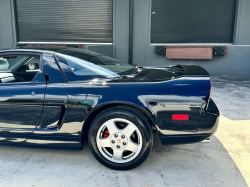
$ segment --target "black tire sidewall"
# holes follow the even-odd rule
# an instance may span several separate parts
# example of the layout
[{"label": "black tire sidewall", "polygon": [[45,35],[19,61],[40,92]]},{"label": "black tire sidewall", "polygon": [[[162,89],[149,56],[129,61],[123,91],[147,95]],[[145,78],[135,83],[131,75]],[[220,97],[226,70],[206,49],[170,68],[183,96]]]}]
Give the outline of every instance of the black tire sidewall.
[{"label": "black tire sidewall", "polygon": [[[152,148],[153,142],[153,133],[151,127],[148,125],[146,120],[144,119],[139,115],[133,112],[127,110],[119,109],[114,109],[102,113],[93,121],[90,127],[88,137],[88,141],[90,149],[95,158],[102,164],[112,169],[123,170],[131,169],[136,167],[146,160]],[[140,132],[142,136],[142,147],[140,152],[137,156],[136,158],[129,162],[125,163],[115,163],[108,160],[101,154],[97,146],[96,138],[97,134],[98,131],[101,125],[107,121],[116,118],[122,118],[130,121],[136,125]]]}]

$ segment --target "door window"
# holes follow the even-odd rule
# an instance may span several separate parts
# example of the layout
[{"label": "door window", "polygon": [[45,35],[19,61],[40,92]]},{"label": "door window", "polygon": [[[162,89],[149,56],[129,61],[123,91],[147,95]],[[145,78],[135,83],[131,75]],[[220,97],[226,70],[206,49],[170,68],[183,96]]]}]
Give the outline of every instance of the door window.
[{"label": "door window", "polygon": [[3,55],[5,56],[0,56],[0,83],[19,82],[31,82],[37,73],[37,72],[41,71],[40,56],[38,55]]}]

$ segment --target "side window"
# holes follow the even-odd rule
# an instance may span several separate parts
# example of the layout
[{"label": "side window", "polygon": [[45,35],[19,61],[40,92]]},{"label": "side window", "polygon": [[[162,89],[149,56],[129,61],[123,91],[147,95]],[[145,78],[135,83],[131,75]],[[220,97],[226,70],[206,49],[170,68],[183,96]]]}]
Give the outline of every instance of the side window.
[{"label": "side window", "polygon": [[98,73],[92,70],[88,67],[84,66],[84,65],[79,63],[75,60],[70,58],[65,58],[66,63],[67,63],[71,70],[75,75],[81,75],[79,76],[84,75],[86,76],[91,75],[99,75]]},{"label": "side window", "polygon": [[55,54],[56,59],[63,71],[69,81],[76,81],[87,80],[91,80],[95,78],[106,78],[110,75],[107,72],[107,70],[101,67],[89,62],[83,60],[78,58],[72,57],[67,55],[63,55],[56,53]]},{"label": "side window", "polygon": [[0,56],[0,83],[17,82],[28,82],[32,81],[36,74],[41,71],[40,66],[41,68],[40,60],[40,56],[36,55],[14,55],[10,54],[12,55],[6,55]]}]

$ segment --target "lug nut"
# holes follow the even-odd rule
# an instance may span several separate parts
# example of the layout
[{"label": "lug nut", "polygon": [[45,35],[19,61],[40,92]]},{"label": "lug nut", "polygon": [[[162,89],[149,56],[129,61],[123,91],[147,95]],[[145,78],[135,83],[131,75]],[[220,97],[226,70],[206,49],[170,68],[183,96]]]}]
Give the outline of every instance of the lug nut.
[{"label": "lug nut", "polygon": [[118,146],[117,144],[117,148],[120,148],[119,144]]},{"label": "lug nut", "polygon": [[115,137],[118,137],[117,133],[116,135],[115,133]]},{"label": "lug nut", "polygon": [[111,141],[114,145],[115,141],[114,140]]},{"label": "lug nut", "polygon": [[123,142],[124,147],[126,144],[126,142]]},{"label": "lug nut", "polygon": [[125,136],[123,135],[120,137],[125,138]]}]

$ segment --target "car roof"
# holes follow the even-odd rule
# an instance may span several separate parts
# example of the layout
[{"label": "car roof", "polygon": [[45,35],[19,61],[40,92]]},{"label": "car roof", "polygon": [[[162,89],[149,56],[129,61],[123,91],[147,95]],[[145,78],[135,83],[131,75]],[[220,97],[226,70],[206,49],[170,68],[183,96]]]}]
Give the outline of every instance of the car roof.
[{"label": "car roof", "polygon": [[29,49],[40,50],[53,51],[55,52],[59,50],[66,49],[64,50],[71,49],[74,47],[70,47],[54,46],[17,46],[16,49],[27,49],[31,50]]},{"label": "car roof", "polygon": [[59,53],[64,54],[71,51],[72,52],[81,53],[79,54],[90,56],[96,56],[103,55],[92,51],[90,51],[86,49],[70,47],[54,46],[18,46],[14,49],[10,49],[0,50],[0,52],[24,51],[35,52],[45,52],[43,51],[55,52]]},{"label": "car roof", "polygon": [[1,49],[0,52],[9,52],[22,51],[26,51],[31,52],[29,51],[36,52],[40,52],[47,51],[54,52],[60,49],[67,49],[62,47],[60,48],[56,46],[16,46],[15,48]]}]

